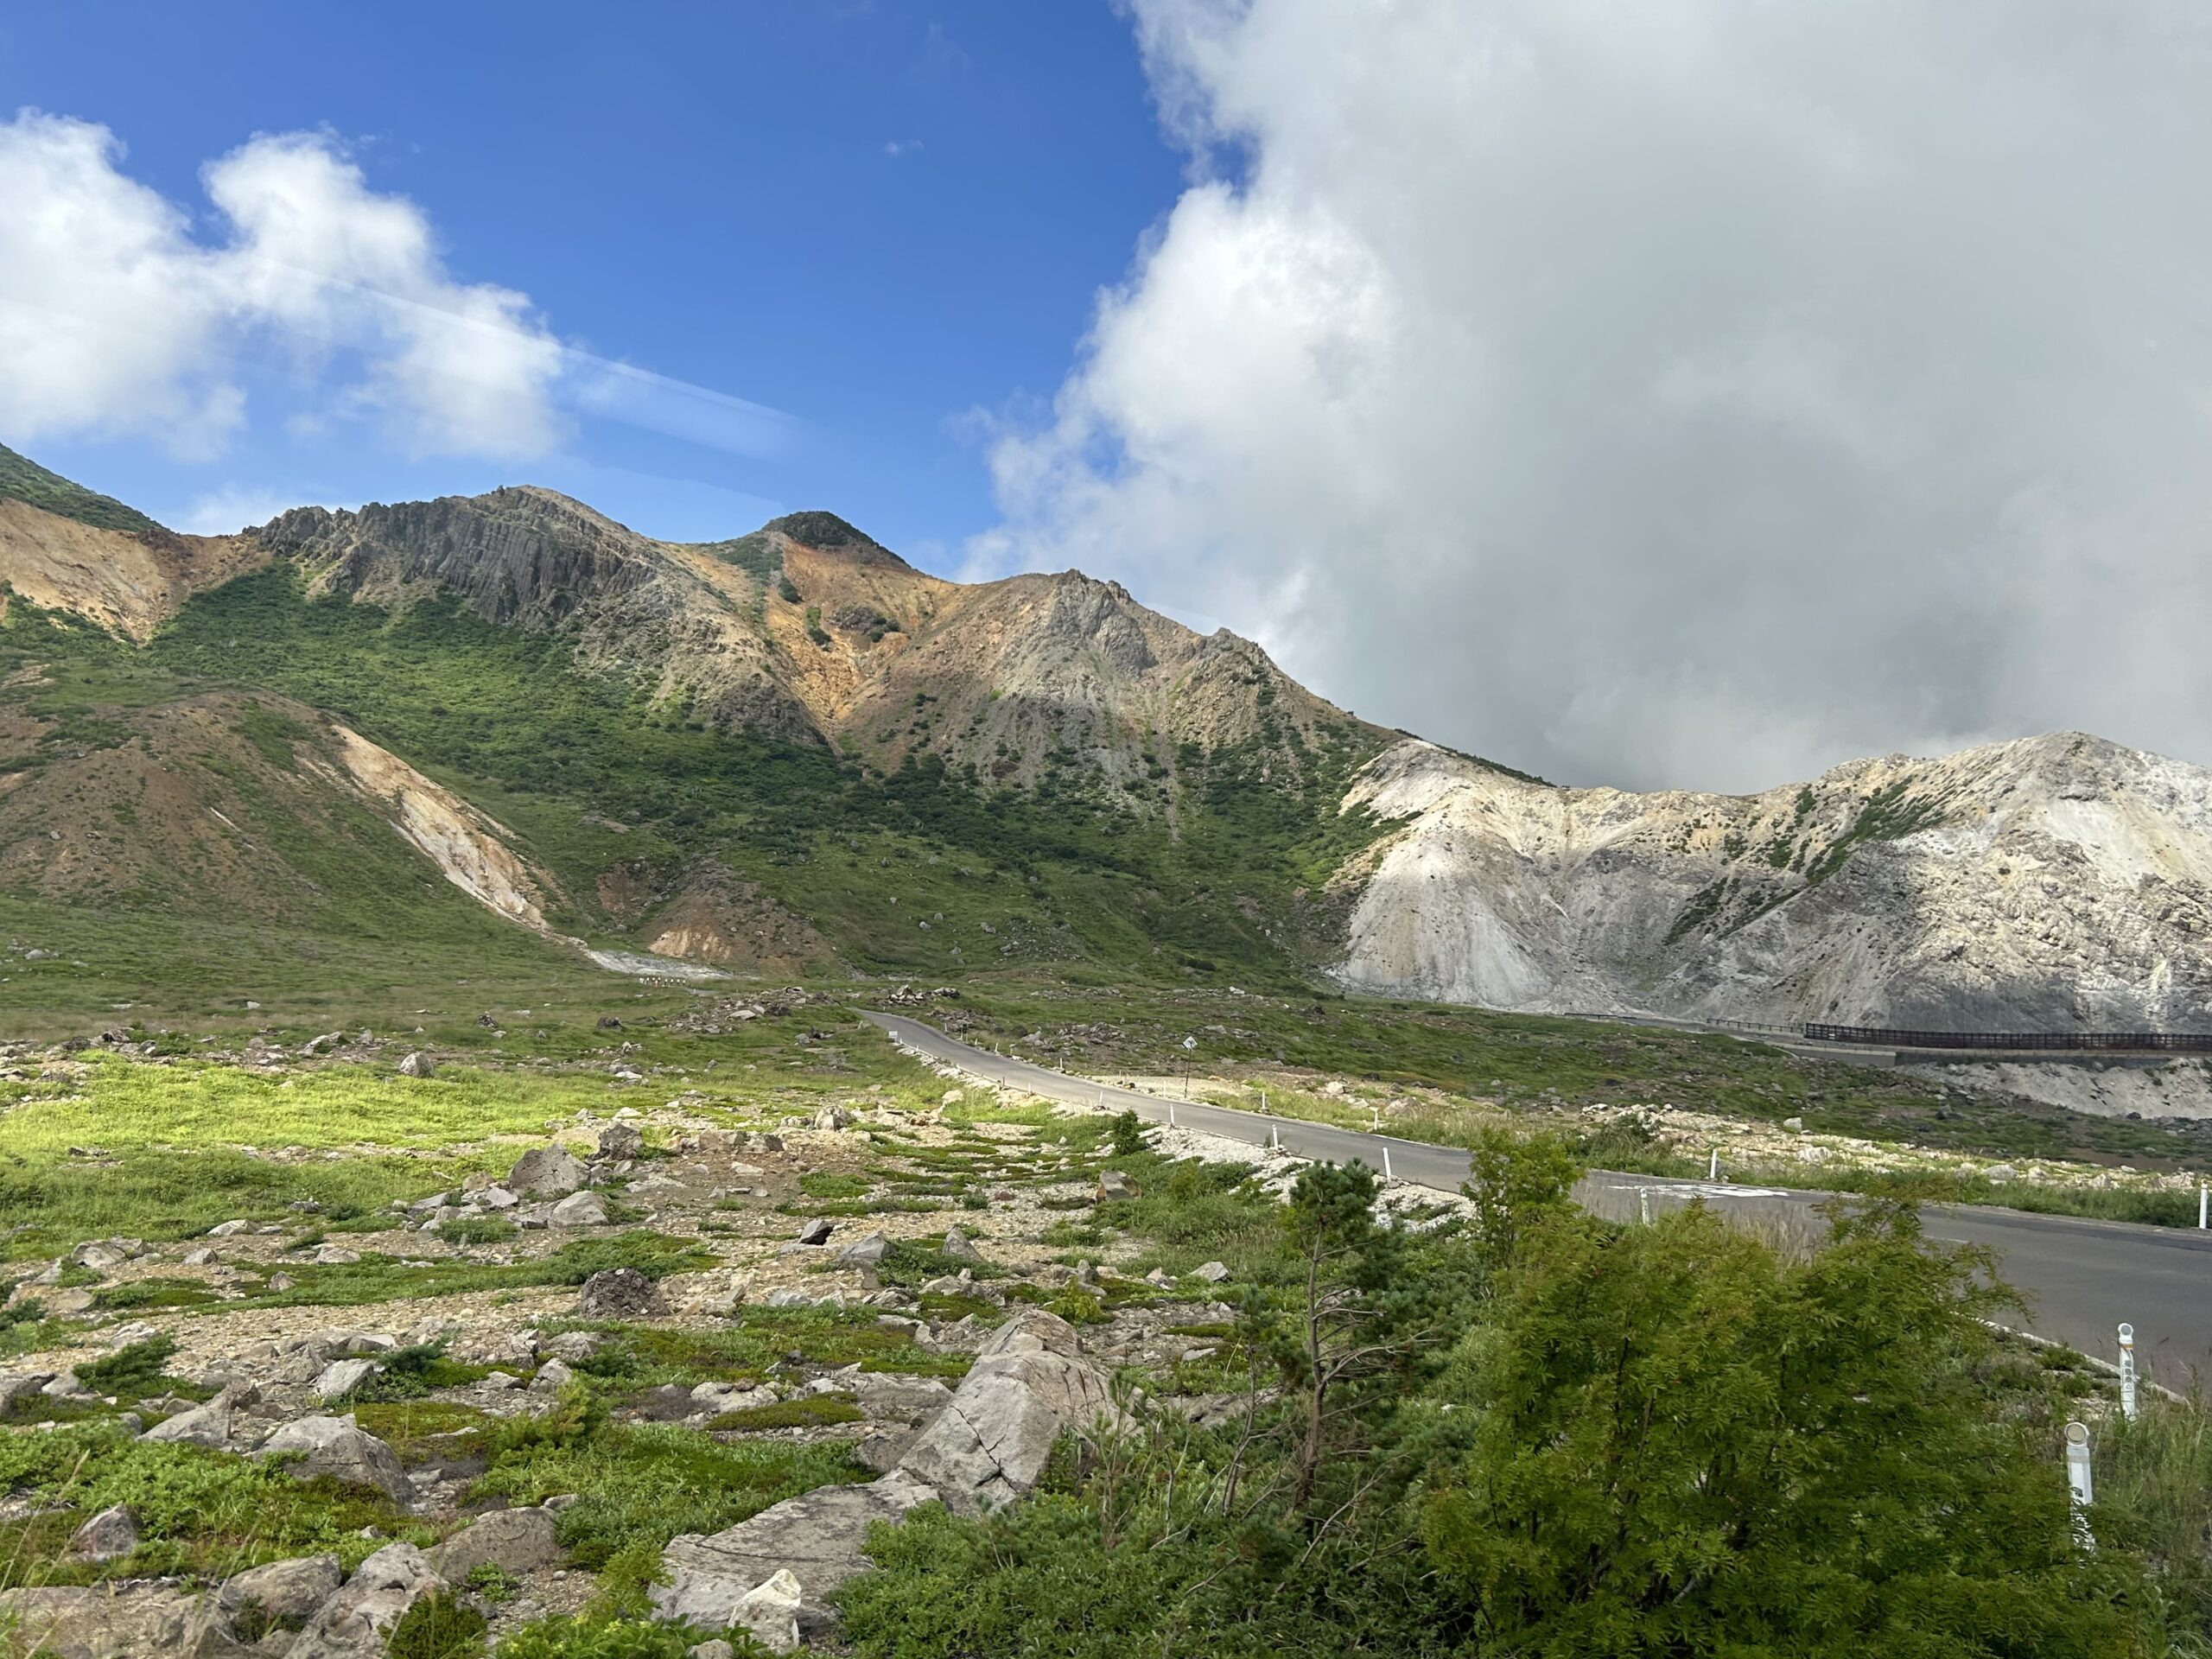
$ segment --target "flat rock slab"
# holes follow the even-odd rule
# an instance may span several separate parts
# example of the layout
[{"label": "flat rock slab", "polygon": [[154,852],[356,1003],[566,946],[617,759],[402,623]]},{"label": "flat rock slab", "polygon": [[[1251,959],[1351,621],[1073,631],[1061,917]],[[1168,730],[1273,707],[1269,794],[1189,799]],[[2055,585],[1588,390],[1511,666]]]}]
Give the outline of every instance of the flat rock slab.
[{"label": "flat rock slab", "polygon": [[0,1592],[0,1626],[22,1650],[54,1659],[148,1659],[149,1656],[181,1656],[185,1659],[208,1659],[245,1652],[222,1635],[220,1622],[205,1599],[164,1587],[140,1586],[121,1591],[98,1586],[87,1588],[31,1588]]},{"label": "flat rock slab", "polygon": [[834,1630],[834,1618],[824,1599],[837,1585],[870,1564],[863,1551],[868,1530],[877,1521],[897,1521],[915,1505],[938,1497],[935,1490],[897,1471],[869,1484],[820,1488],[779,1503],[736,1526],[711,1535],[687,1535],[673,1540],[662,1556],[669,1583],[648,1586],[658,1618],[722,1629],[736,1622],[741,1602],[781,1571],[789,1571],[799,1583],[802,1603],[797,1616],[800,1634],[811,1641]]}]

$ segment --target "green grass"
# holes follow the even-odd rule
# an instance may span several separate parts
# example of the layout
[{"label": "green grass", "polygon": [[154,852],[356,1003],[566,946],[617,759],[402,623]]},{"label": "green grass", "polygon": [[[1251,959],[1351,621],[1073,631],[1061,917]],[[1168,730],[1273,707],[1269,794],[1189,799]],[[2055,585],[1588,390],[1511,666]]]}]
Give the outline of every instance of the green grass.
[{"label": "green grass", "polygon": [[706,1426],[710,1432],[754,1432],[830,1426],[862,1420],[864,1414],[849,1396],[831,1394],[807,1395],[765,1406],[734,1410],[721,1414]]},{"label": "green grass", "polygon": [[658,1570],[659,1550],[677,1533],[715,1531],[746,1519],[779,1501],[819,1485],[868,1478],[838,1447],[770,1441],[723,1442],[695,1430],[671,1426],[596,1422],[585,1415],[567,1435],[498,1452],[475,1489],[482,1495],[528,1504],[563,1492],[578,1494],[579,1501],[561,1513],[557,1537],[578,1564],[601,1572],[603,1591],[617,1607],[642,1605],[644,1586]]},{"label": "green grass", "polygon": [[[416,1528],[384,1497],[324,1480],[298,1482],[278,1470],[220,1452],[137,1441],[110,1421],[67,1425],[38,1433],[0,1433],[0,1488],[72,1508],[0,1522],[0,1560],[16,1582],[81,1583],[105,1578],[184,1573],[205,1580],[217,1580],[262,1561],[327,1550],[351,1567],[386,1540],[360,1536],[363,1527],[431,1542],[429,1529]],[[63,1560],[62,1547],[83,1516],[117,1503],[128,1503],[139,1517],[143,1543],[123,1560],[98,1565]]]},{"label": "green grass", "polygon": [[594,1382],[629,1389],[716,1381],[758,1384],[789,1359],[826,1368],[859,1364],[864,1370],[957,1377],[966,1372],[969,1357],[924,1351],[906,1331],[878,1326],[873,1310],[745,1307],[727,1325],[703,1331],[659,1325],[592,1325],[569,1320],[550,1327],[600,1330],[612,1338],[606,1348],[575,1369]]}]

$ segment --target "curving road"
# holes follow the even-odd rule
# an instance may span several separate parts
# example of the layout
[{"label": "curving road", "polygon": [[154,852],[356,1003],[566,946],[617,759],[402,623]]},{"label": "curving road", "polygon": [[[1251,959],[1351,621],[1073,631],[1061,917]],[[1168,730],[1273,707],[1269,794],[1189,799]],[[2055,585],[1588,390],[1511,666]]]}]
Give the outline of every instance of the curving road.
[{"label": "curving road", "polygon": [[[2029,1296],[2031,1330],[2108,1361],[2117,1358],[2116,1324],[2132,1321],[2145,1375],[2184,1390],[2199,1367],[2212,1374],[2212,1234],[1974,1206],[1929,1205],[1921,1214],[1931,1238],[1991,1246],[2001,1254],[2003,1275]],[[1470,1159],[1463,1150],[1159,1096],[1097,1082],[980,1049],[906,1016],[867,1011],[866,1017],[906,1046],[982,1078],[1064,1102],[1135,1111],[1148,1122],[1168,1122],[1254,1145],[1275,1144],[1300,1157],[1346,1162],[1357,1159],[1402,1182],[1454,1193],[1467,1177]],[[1701,1198],[1734,1212],[1799,1218],[1818,1226],[1817,1207],[1834,1194],[1592,1171],[1577,1192],[1592,1212],[1621,1221]]]}]

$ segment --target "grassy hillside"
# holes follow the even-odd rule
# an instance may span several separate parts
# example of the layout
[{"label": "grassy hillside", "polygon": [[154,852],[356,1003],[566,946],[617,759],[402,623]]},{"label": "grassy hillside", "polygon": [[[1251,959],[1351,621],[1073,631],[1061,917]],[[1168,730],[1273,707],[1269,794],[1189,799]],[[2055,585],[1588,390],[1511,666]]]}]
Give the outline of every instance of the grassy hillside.
[{"label": "grassy hillside", "polygon": [[3,446],[0,446],[0,496],[20,499],[48,512],[99,527],[133,533],[161,530],[159,524],[135,509],[51,472]]},{"label": "grassy hillside", "polygon": [[[496,628],[444,600],[392,613],[369,604],[303,595],[295,571],[279,564],[195,598],[137,662],[176,684],[264,687],[325,710],[436,776],[512,827],[575,900],[562,924],[602,935],[620,925],[597,899],[601,875],[619,867],[666,885],[693,859],[709,853],[816,923],[847,961],[871,969],[934,975],[1014,963],[1085,958],[1166,977],[1227,976],[1282,984],[1300,966],[1287,941],[1303,887],[1375,831],[1370,820],[1334,815],[1339,782],[1359,757],[1345,748],[1315,754],[1298,790],[1268,784],[1243,750],[1184,751],[1176,817],[1135,813],[1065,756],[1030,790],[1001,789],[925,756],[887,775],[773,737],[717,730],[617,679],[578,671],[560,638]],[[99,657],[105,648],[67,628],[49,628],[53,648]]]}]

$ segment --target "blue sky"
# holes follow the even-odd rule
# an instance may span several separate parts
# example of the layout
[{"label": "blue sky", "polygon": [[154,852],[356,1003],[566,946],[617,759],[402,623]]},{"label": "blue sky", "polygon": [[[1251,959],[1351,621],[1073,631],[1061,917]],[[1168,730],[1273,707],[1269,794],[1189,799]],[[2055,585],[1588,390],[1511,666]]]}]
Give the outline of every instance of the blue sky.
[{"label": "blue sky", "polygon": [[744,6],[85,4],[0,10],[0,113],[28,107],[105,126],[128,149],[118,170],[197,216],[191,235],[210,246],[224,239],[200,172],[258,134],[326,133],[343,146],[372,193],[404,196],[428,219],[453,280],[521,290],[543,327],[566,345],[791,416],[772,454],[741,454],[572,410],[558,442],[540,454],[419,454],[372,423],[296,419],[328,395],[336,369],[306,384],[260,350],[233,361],[246,410],[218,454],[180,456],[165,431],[0,432],[49,465],[172,519],[254,512],[265,501],[395,499],[531,480],[566,489],[647,532],[683,539],[740,533],[772,512],[827,505],[924,562],[943,565],[994,518],[980,423],[1049,400],[1090,321],[1096,289],[1124,275],[1142,232],[1176,197],[1183,161],[1161,141],[1128,22],[1104,3],[830,3],[774,0]]},{"label": "blue sky", "polygon": [[927,569],[963,577],[1078,567],[1197,626],[1231,626],[1339,706],[1567,782],[1755,790],[1850,760],[2073,729],[2212,762],[2212,10],[2196,0],[762,0],[748,4],[48,3],[0,7],[0,439],[185,529],[233,530],[302,500],[397,499],[537,480],[665,537],[720,537],[791,507],[836,510]]}]

